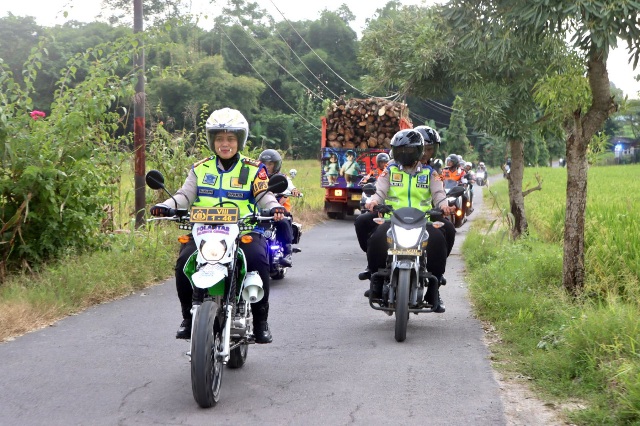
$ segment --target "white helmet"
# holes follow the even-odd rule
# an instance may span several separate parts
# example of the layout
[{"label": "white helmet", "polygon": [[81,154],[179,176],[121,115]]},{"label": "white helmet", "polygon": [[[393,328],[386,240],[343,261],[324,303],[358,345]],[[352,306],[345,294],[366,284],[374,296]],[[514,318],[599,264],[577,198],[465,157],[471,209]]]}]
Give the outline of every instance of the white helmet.
[{"label": "white helmet", "polygon": [[295,169],[291,169],[289,172],[290,175],[292,179],[295,178],[296,174],[297,174],[297,170]]},{"label": "white helmet", "polygon": [[466,165],[467,168],[468,166],[471,170],[473,167],[473,163],[471,162],[467,162]]},{"label": "white helmet", "polygon": [[217,132],[221,131],[228,132],[232,132],[236,134],[238,141],[238,151],[243,150],[248,137],[249,132],[248,123],[244,116],[237,110],[228,108],[225,108],[215,111],[210,115],[206,122],[206,133],[207,141],[211,150],[214,151],[214,137]]}]

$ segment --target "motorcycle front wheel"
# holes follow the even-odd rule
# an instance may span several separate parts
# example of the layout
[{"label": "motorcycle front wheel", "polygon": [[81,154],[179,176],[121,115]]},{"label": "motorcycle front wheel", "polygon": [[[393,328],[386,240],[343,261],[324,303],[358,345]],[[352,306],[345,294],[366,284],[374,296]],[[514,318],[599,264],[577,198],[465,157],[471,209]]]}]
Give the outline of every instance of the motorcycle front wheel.
[{"label": "motorcycle front wheel", "polygon": [[197,311],[193,327],[191,347],[191,374],[192,390],[194,398],[200,407],[207,408],[214,406],[219,401],[223,370],[223,361],[220,355],[222,348],[222,332],[220,324],[216,320],[218,308],[213,301],[205,301]]},{"label": "motorcycle front wheel", "polygon": [[396,296],[396,306],[395,315],[396,319],[395,324],[395,340],[401,342],[405,340],[409,313],[408,308],[411,279],[410,270],[400,269],[398,274],[398,278]]}]

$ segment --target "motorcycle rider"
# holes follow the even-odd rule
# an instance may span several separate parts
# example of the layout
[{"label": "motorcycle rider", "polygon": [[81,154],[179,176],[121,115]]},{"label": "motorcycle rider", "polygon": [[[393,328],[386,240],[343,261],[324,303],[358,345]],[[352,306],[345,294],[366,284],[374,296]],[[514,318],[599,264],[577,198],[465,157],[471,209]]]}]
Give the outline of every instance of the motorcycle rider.
[{"label": "motorcycle rider", "polygon": [[[405,129],[396,133],[391,140],[391,156],[393,160],[389,162],[387,168],[379,177],[376,183],[376,192],[365,206],[371,211],[375,205],[385,203],[392,206],[396,209],[408,206],[412,206],[427,210],[436,205],[447,213],[451,211],[440,183],[433,182],[431,169],[423,167],[419,160],[423,157],[424,140],[420,132],[412,129]],[[427,269],[439,279],[443,277],[446,268],[447,246],[443,232],[429,224],[427,228],[430,236],[426,249],[427,257]],[[388,251],[387,232],[390,227],[390,223],[386,222],[377,227],[367,242],[367,252],[368,270],[372,274],[385,265]],[[373,277],[370,283],[370,289],[365,293],[365,297],[380,297],[383,283],[382,279],[378,277]],[[440,298],[438,305],[432,308],[434,312],[445,312],[445,305]]]},{"label": "motorcycle rider", "polygon": [[[450,154],[445,160],[446,166],[442,171],[441,176],[442,180],[453,180],[461,184],[462,180],[466,173],[464,170],[459,167],[461,160],[459,155],[454,154]],[[467,200],[468,202],[466,195],[463,195],[463,204],[466,209]],[[471,207],[466,210],[468,214],[473,212],[473,208]]]},{"label": "motorcycle rider", "polygon": [[[429,126],[421,125],[414,128],[417,131],[422,135],[425,142],[424,153],[421,159],[421,162],[424,167],[429,167],[432,171],[431,178],[434,182],[434,185],[439,185],[442,189],[444,191],[443,183],[439,176],[439,171],[442,167],[436,167],[434,158],[437,154],[441,143],[441,139],[437,131]],[[456,232],[455,226],[449,220],[441,220],[444,225],[441,229],[444,231],[447,244],[447,257],[450,254],[454,245]]]},{"label": "motorcycle rider", "polygon": [[370,172],[365,175],[361,180],[359,184],[361,186],[369,182],[373,178],[372,182],[383,172],[387,164],[390,160],[390,155],[384,152],[382,152],[376,155],[375,162],[375,168],[372,168]]},{"label": "motorcycle rider", "polygon": [[[189,172],[184,184],[174,195],[175,200],[170,198],[150,208],[150,213],[154,216],[169,216],[169,208],[181,208],[186,209],[192,206],[209,207],[224,201],[231,201],[238,205],[241,217],[253,211],[255,199],[261,194],[257,204],[259,209],[269,209],[276,222],[283,219],[285,211],[271,192],[263,193],[268,189],[269,177],[264,165],[239,153],[243,149],[248,138],[249,131],[247,119],[236,109],[224,108],[213,112],[206,122],[206,138],[213,155],[194,164]],[[253,241],[248,243],[239,243],[245,255],[247,271],[257,271],[262,279],[264,296],[260,302],[252,304],[255,343],[271,343],[272,337],[267,321],[269,308],[269,285],[270,279],[266,240],[261,234],[252,233]],[[202,293],[193,290],[190,281],[183,271],[184,266],[192,254],[196,252],[195,242],[191,239],[188,243],[182,244],[175,268],[176,287],[182,310],[183,319],[175,338],[187,339],[191,337],[192,316],[191,311],[192,303],[201,302]]]},{"label": "motorcycle rider", "polygon": [[[378,213],[368,211],[359,215],[356,219],[354,223],[357,238],[360,246],[363,252],[367,252],[367,242],[373,231],[377,228],[377,224],[373,220],[373,218],[378,217]],[[359,184],[362,186],[367,183],[374,183],[377,179],[384,171],[390,160],[389,154],[382,152],[382,153],[377,154],[375,161],[377,167],[363,177]],[[361,274],[364,274],[362,279],[370,279],[370,275],[366,270]],[[371,178],[375,179],[369,182]],[[366,197],[364,193],[362,197]],[[363,202],[367,200],[362,200]]]},{"label": "motorcycle rider", "polygon": [[[279,258],[279,263],[286,267],[292,267],[292,252],[293,230],[291,220],[283,220],[275,223],[276,235],[277,239],[283,247],[283,257]],[[273,175],[280,174],[287,178],[289,185],[287,190],[291,195],[296,197],[300,195],[300,191],[295,186],[289,177],[280,172],[282,164],[282,158],[279,152],[273,149],[267,149],[260,154],[258,159],[266,166],[270,179]],[[288,196],[284,195],[277,195],[276,197],[280,204],[284,206],[287,216],[291,216],[291,204]]]},{"label": "motorcycle rider", "polygon": [[469,186],[469,190],[471,206],[470,210],[472,213],[473,209],[474,188],[475,184],[475,174],[472,170],[473,166],[473,162],[466,162],[464,168],[466,178]]}]

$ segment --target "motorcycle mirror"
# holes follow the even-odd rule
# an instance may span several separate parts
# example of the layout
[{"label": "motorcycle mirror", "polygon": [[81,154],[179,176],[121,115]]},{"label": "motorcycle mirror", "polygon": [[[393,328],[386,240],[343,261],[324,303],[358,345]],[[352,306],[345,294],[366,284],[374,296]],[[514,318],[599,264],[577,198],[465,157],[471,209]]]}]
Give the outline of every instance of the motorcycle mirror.
[{"label": "motorcycle mirror", "polygon": [[281,193],[285,192],[288,188],[289,184],[288,185],[288,180],[285,176],[277,174],[271,177],[269,181],[269,185],[268,188],[270,192],[277,193]]},{"label": "motorcycle mirror", "polygon": [[375,184],[371,183],[367,183],[362,187],[363,191],[367,196],[371,196],[375,194],[376,192]]},{"label": "motorcycle mirror", "polygon": [[447,196],[450,197],[456,197],[460,196],[464,194],[465,190],[463,186],[457,186],[449,190]]},{"label": "motorcycle mirror", "polygon": [[164,178],[161,172],[157,170],[150,170],[145,177],[145,181],[147,185],[152,189],[156,190],[164,188]]}]

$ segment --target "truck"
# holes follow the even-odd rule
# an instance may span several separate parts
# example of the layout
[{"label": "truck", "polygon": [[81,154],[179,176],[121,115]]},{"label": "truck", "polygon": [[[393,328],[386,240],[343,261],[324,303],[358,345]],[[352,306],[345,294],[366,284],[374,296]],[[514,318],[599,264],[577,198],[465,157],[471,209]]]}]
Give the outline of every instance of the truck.
[{"label": "truck", "polygon": [[353,215],[360,206],[362,195],[361,179],[375,168],[375,157],[382,152],[389,152],[391,139],[397,131],[413,127],[409,117],[409,112],[406,104],[380,98],[352,99],[347,100],[340,98],[330,103],[326,110],[325,116],[321,118],[321,186],[325,189],[324,210],[330,219],[343,219],[348,215]]}]

